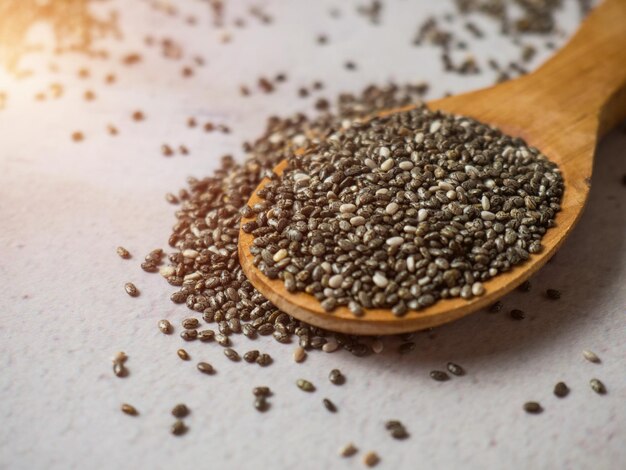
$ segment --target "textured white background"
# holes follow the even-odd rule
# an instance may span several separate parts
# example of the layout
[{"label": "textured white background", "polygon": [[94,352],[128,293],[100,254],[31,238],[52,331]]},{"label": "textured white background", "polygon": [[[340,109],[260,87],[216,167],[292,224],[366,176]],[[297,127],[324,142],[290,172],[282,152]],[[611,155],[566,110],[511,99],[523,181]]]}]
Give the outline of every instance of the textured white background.
[{"label": "textured white background", "polygon": [[[507,295],[501,314],[480,313],[429,333],[416,334],[417,350],[401,357],[390,339],[383,354],[359,360],[346,353],[312,353],[303,365],[292,363],[290,347],[264,337],[253,343],[241,336],[234,339],[236,350],[263,349],[276,359],[270,368],[229,363],[216,344],[184,344],[194,359],[184,364],[174,353],[183,343],[177,335],[163,336],[156,328],[157,319],[169,318],[177,325],[188,312],[167,299],[173,289],[159,277],[139,270],[139,260],[154,247],[165,247],[175,209],[164,202],[163,193],[183,186],[186,175],[207,176],[224,152],[240,153],[240,141],[258,136],[268,115],[312,110],[312,100],[297,99],[296,90],[319,79],[327,86],[319,96],[333,97],[339,91],[357,91],[370,82],[429,80],[433,85],[429,98],[490,84],[492,74],[463,78],[443,74],[436,49],[411,47],[414,30],[428,13],[450,9],[451,2],[413,2],[397,0],[385,7],[381,26],[373,26],[354,13],[356,2],[267,2],[267,10],[275,19],[270,27],[250,18],[245,29],[232,29],[233,41],[225,46],[209,23],[208,7],[202,2],[180,2],[182,11],[199,15],[196,28],[152,10],[143,2],[125,2],[121,20],[125,40],[107,46],[114,57],[139,49],[145,62],[130,69],[117,60],[92,62],[78,56],[59,59],[60,73],[44,72],[50,57],[34,56],[27,61],[40,73],[21,83],[0,74],[0,90],[9,91],[9,105],[0,115],[0,279],[4,287],[0,299],[0,468],[5,469],[271,468],[362,468],[363,451],[376,450],[382,458],[380,468],[453,468],[614,469],[626,467],[626,249],[626,189],[619,180],[626,171],[626,136],[617,130],[599,145],[589,205],[580,223],[556,258],[532,280],[532,292]],[[190,80],[180,78],[180,68],[189,61],[173,63],[141,45],[147,33],[179,39],[189,56],[200,52],[208,61]],[[290,79],[273,94],[240,98],[237,86],[284,71]],[[180,439],[169,435],[170,408],[180,401],[190,406],[189,433]],[[517,48],[496,38],[471,48],[483,57],[516,58]],[[231,125],[233,134],[208,134],[184,125],[190,115]],[[253,410],[251,388],[262,383],[274,389],[271,409],[263,415]],[[444,368],[447,361],[459,362],[468,374],[441,384],[428,378],[431,368]],[[32,95],[53,81],[64,83],[67,93],[61,100],[36,103]],[[117,349],[128,352],[130,376],[121,380],[112,375],[110,358]],[[404,442],[391,439],[382,423],[394,418],[403,420],[412,437]],[[187,144],[192,155],[163,158],[158,149],[162,143]],[[571,34],[579,19],[574,3],[569,1],[560,17],[565,31]],[[336,449],[351,440],[362,450],[355,458],[341,460]],[[537,416],[525,415],[520,406],[530,399],[542,402],[546,412]],[[349,378],[342,388],[330,384],[326,376],[336,366]],[[302,393],[293,383],[301,376],[313,381],[319,389],[313,394]],[[604,380],[609,394],[598,397],[587,385],[592,376]],[[565,380],[573,391],[561,401],[551,394],[558,380]],[[209,360],[219,371],[207,377],[194,369],[198,360]],[[119,412],[120,402],[134,403],[142,415],[134,419]],[[126,296],[122,285],[130,279],[142,290],[139,299]],[[598,352],[603,363],[591,364],[580,356],[584,347]],[[541,295],[547,287],[562,290],[562,300],[553,303]],[[119,259],[114,251],[120,243],[136,255],[131,262]],[[341,410],[332,416],[321,405],[322,397],[331,398]],[[523,308],[528,318],[518,323],[507,316],[511,308]],[[117,72],[119,82],[111,88],[102,84],[104,74]],[[93,78],[79,81],[75,72],[82,65],[90,68]],[[83,130],[87,140],[77,145],[68,138],[73,130]],[[148,118],[141,124],[129,119],[133,110],[142,109]],[[88,104],[81,98],[85,89],[95,90],[98,100]],[[329,46],[319,47],[314,41],[319,32],[329,35]],[[104,132],[109,121],[121,130],[115,139]],[[347,72],[341,64],[350,59],[358,63],[358,72]],[[342,19],[330,19],[329,6],[341,6]],[[229,15],[239,8],[245,14],[247,2],[236,2]],[[486,30],[494,27],[477,19]]]}]

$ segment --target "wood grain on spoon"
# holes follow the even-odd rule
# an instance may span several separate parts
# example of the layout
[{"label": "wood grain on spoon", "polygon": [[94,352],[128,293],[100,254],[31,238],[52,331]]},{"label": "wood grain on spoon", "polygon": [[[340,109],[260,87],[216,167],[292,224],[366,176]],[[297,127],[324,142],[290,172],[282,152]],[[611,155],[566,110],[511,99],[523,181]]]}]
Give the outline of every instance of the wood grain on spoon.
[{"label": "wood grain on spoon", "polygon": [[[516,287],[543,266],[561,245],[581,215],[589,192],[595,147],[598,139],[626,117],[626,0],[606,0],[592,12],[576,34],[565,47],[535,72],[521,78],[492,87],[427,103],[430,108],[471,117],[499,128],[506,134],[521,137],[530,145],[538,148],[560,167],[566,185],[560,211],[556,218],[556,227],[548,230],[542,241],[544,250],[524,263],[485,282],[486,294],[469,300],[458,298],[441,300],[429,307],[419,311],[411,311],[401,318],[396,317],[387,309],[368,309],[363,317],[356,317],[345,307],[339,307],[332,313],[325,312],[317,299],[306,293],[289,293],[281,280],[270,280],[254,266],[250,250],[254,237],[240,230],[239,255],[242,267],[252,284],[277,307],[301,320],[319,327],[351,334],[377,335],[394,334],[428,328],[454,320],[485,307]],[[274,170],[281,175],[288,163],[283,160]],[[407,107],[381,112],[380,116],[411,109]],[[248,202],[250,206],[261,201],[255,192]],[[258,189],[267,184],[264,179]]]}]

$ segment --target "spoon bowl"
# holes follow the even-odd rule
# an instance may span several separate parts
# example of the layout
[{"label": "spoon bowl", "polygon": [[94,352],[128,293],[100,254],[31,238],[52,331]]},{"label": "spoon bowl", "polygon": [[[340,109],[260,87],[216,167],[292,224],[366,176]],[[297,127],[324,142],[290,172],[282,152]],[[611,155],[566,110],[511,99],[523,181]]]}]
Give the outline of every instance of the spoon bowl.
[{"label": "spoon bowl", "polygon": [[[331,313],[324,311],[317,299],[305,292],[289,293],[280,279],[268,279],[254,264],[250,250],[254,237],[240,229],[238,248],[241,266],[251,283],[276,306],[298,319],[319,327],[348,334],[381,335],[404,333],[432,327],[457,319],[488,306],[526,280],[546,263],[562,244],[581,216],[590,189],[594,152],[598,139],[626,116],[626,0],[606,0],[592,12],[576,34],[564,48],[536,71],[521,78],[473,92],[429,102],[428,108],[470,117],[497,127],[506,134],[523,138],[529,145],[537,148],[560,168],[564,179],[565,189],[555,227],[548,230],[542,239],[543,250],[523,263],[485,282],[485,294],[468,300],[459,298],[443,299],[426,308],[397,317],[388,309],[366,309],[364,316],[356,317],[345,307],[338,307]],[[248,201],[251,206],[261,201],[256,192],[268,183],[265,178]],[[413,105],[380,112],[379,116],[410,110]],[[285,159],[273,171],[280,176],[289,163]],[[242,224],[252,219],[242,219]]]}]

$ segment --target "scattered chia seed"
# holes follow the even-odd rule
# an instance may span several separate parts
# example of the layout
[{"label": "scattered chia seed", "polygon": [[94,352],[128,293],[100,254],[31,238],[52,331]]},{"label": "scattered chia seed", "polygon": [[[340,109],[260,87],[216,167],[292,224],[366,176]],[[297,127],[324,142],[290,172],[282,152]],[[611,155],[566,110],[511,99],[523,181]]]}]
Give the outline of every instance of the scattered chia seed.
[{"label": "scattered chia seed", "polygon": [[164,334],[171,334],[173,330],[173,328],[171,324],[168,320],[164,319],[158,322],[158,327],[160,331]]},{"label": "scattered chia seed", "polygon": [[118,246],[116,250],[117,254],[123,259],[130,259],[131,257],[131,255],[129,251],[125,248],[121,246]]},{"label": "scattered chia seed", "polygon": [[265,386],[258,386],[253,389],[253,395],[257,397],[261,397],[262,396],[267,397],[271,395],[271,391],[269,387]]},{"label": "scattered chia seed", "polygon": [[197,339],[198,334],[197,330],[193,329],[189,330],[185,330],[180,333],[181,338],[186,341],[192,341]]},{"label": "scattered chia seed", "polygon": [[128,375],[128,371],[123,364],[119,363],[115,363],[113,366],[113,371],[116,376],[122,378],[127,376]]},{"label": "scattered chia seed", "polygon": [[409,435],[404,426],[400,421],[394,420],[390,420],[385,423],[385,428],[390,431],[391,436],[395,439],[401,440],[405,439],[409,437]]},{"label": "scattered chia seed", "polygon": [[296,363],[300,363],[304,361],[306,359],[307,355],[306,351],[302,347],[298,346],[294,351],[293,354],[293,358]]},{"label": "scattered chia seed", "polygon": [[197,365],[197,369],[201,372],[205,374],[209,374],[210,375],[214,373],[215,371],[212,365],[206,362],[199,362]]},{"label": "scattered chia seed", "polygon": [[328,398],[324,398],[323,401],[323,403],[325,407],[328,411],[332,413],[336,413],[337,412],[337,408],[333,402],[329,399]]},{"label": "scattered chia seed", "polygon": [[529,292],[531,289],[531,285],[530,281],[524,281],[518,288],[519,291],[524,292]]},{"label": "scattered chia seed", "polygon": [[188,431],[188,429],[184,422],[180,420],[177,420],[171,427],[171,433],[176,436],[180,436],[184,434]]},{"label": "scattered chia seed", "polygon": [[244,361],[249,362],[247,363],[252,363],[256,362],[258,357],[259,357],[260,353],[258,350],[252,350],[245,353],[244,353],[243,357]]},{"label": "scattered chia seed", "polygon": [[264,412],[268,410],[269,409],[269,405],[265,396],[259,396],[255,398],[254,402],[254,406],[256,410],[260,412]]},{"label": "scattered chia seed", "polygon": [[454,363],[450,362],[448,362],[447,366],[447,370],[452,374],[456,376],[461,376],[465,375],[465,370],[460,366]]},{"label": "scattered chia seed", "polygon": [[310,382],[304,379],[298,379],[296,383],[298,387],[302,390],[306,392],[311,392],[315,391],[315,386]]},{"label": "scattered chia seed", "polygon": [[125,290],[128,295],[132,297],[136,297],[139,295],[139,291],[133,283],[127,282],[124,286]]},{"label": "scattered chia seed", "polygon": [[171,414],[175,417],[180,419],[185,417],[189,415],[189,410],[187,406],[186,405],[181,403],[174,406],[172,410],[171,409]]},{"label": "scattered chia seed", "polygon": [[599,357],[592,351],[588,350],[583,350],[582,353],[584,358],[588,361],[594,363],[600,363],[601,361]]},{"label": "scattered chia seed", "polygon": [[489,307],[489,313],[497,313],[501,311],[503,307],[503,303],[499,301],[497,301]]},{"label": "scattered chia seed", "polygon": [[358,452],[358,449],[352,443],[348,443],[339,450],[339,452],[340,456],[345,457],[350,457],[354,455]]},{"label": "scattered chia seed", "polygon": [[365,465],[369,467],[373,467],[377,465],[380,461],[380,459],[378,455],[374,452],[369,452],[364,455],[363,461]]},{"label": "scattered chia seed", "polygon": [[341,372],[339,369],[333,369],[329,374],[329,381],[335,385],[343,385],[345,382],[345,377]]},{"label": "scattered chia seed", "polygon": [[446,372],[438,370],[434,370],[430,372],[430,376],[433,380],[442,382],[444,381],[448,381],[450,377],[449,376]]},{"label": "scattered chia seed", "polygon": [[180,359],[185,360],[185,361],[190,360],[190,356],[189,355],[185,349],[178,349],[177,351],[177,355],[178,355]]},{"label": "scattered chia seed", "polygon": [[569,393],[569,389],[565,383],[563,382],[559,382],[555,385],[554,390],[554,395],[560,398],[562,398],[568,395]]},{"label": "scattered chia seed", "polygon": [[594,378],[590,380],[590,385],[593,391],[597,393],[598,394],[603,395],[607,393],[607,391],[605,385],[598,379]]},{"label": "scattered chia seed", "polygon": [[121,405],[121,411],[127,415],[136,416],[139,414],[136,408],[134,406],[125,403]]},{"label": "scattered chia seed", "polygon": [[525,314],[522,310],[518,309],[514,309],[510,311],[510,317],[515,320],[521,320],[525,319]]},{"label": "scattered chia seed", "polygon": [[183,320],[181,324],[184,329],[197,329],[200,324],[197,318],[187,318]]},{"label": "scattered chia seed", "polygon": [[557,300],[561,298],[561,292],[555,289],[548,289],[547,288],[546,293],[547,298],[553,300]]},{"label": "scattered chia seed", "polygon": [[223,352],[226,357],[230,360],[234,362],[237,362],[241,360],[240,356],[234,349],[230,348],[225,348]]},{"label": "scattered chia seed", "polygon": [[540,404],[536,402],[527,402],[523,405],[523,409],[528,413],[533,414],[538,414],[542,412],[543,410]]}]

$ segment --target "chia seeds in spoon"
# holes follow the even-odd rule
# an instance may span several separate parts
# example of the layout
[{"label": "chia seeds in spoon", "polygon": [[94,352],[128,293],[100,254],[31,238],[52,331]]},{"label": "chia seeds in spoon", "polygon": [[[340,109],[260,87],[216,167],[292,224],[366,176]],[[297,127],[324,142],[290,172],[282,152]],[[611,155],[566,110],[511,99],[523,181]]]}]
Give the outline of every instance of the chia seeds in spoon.
[{"label": "chia seeds in spoon", "polygon": [[251,249],[256,266],[270,278],[281,278],[289,292],[304,291],[316,297],[327,312],[344,305],[360,316],[361,308],[389,308],[397,316],[429,306],[443,298],[481,296],[485,290],[482,283],[524,261],[541,250],[541,238],[553,224],[563,192],[563,181],[557,166],[521,139],[508,136],[496,129],[466,117],[449,115],[420,106],[413,110],[361,122],[353,121],[301,155],[287,154],[289,165],[281,177],[275,177],[258,193],[264,202],[250,209],[257,216],[242,227],[256,238]]}]

